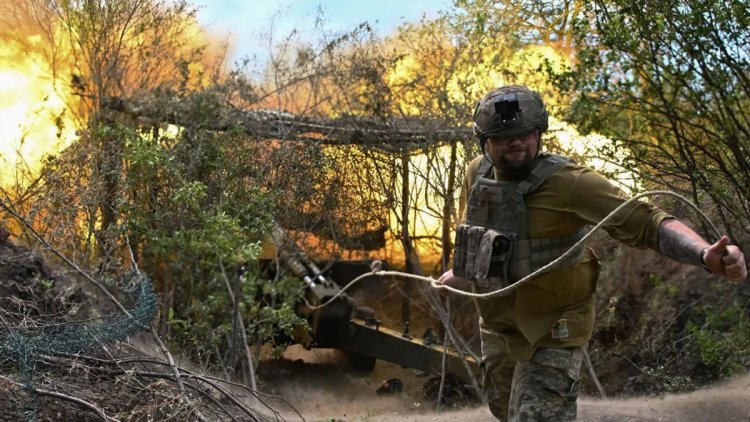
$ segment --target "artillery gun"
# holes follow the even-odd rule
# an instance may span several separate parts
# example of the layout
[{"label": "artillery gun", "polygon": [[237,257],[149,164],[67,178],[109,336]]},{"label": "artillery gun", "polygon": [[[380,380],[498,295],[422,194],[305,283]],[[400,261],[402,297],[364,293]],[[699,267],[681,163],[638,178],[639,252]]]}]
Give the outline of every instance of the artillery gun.
[{"label": "artillery gun", "polygon": [[[462,356],[454,350],[445,348],[437,342],[436,336],[429,329],[422,338],[414,338],[409,332],[408,306],[402,306],[404,329],[400,332],[382,325],[370,308],[359,306],[353,298],[340,289],[356,277],[371,271],[370,266],[364,262],[349,266],[348,271],[337,271],[337,263],[325,272],[291,239],[281,227],[276,226],[270,238],[277,251],[278,263],[300,279],[307,303],[299,303],[295,311],[308,320],[312,334],[312,341],[304,347],[311,348],[332,348],[344,351],[354,372],[367,373],[372,371],[378,359],[421,371],[427,374],[440,375],[444,364],[447,373],[468,384],[478,371],[478,363],[469,356]],[[322,308],[314,308],[338,295],[336,298]]]}]

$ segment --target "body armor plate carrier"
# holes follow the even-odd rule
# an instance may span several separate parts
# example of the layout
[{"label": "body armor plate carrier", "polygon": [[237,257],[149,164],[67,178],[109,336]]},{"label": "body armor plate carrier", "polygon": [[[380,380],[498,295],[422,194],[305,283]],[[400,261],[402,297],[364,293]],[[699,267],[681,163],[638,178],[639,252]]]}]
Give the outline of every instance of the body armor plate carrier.
[{"label": "body armor plate carrier", "polygon": [[[529,238],[528,233],[525,196],[533,192],[545,181],[547,177],[562,166],[573,161],[569,158],[550,154],[542,154],[534,161],[528,177],[520,182],[494,180],[492,164],[486,159],[482,160],[475,181],[468,198],[467,218],[465,224],[459,225],[456,235],[454,262],[454,275],[476,281],[480,291],[490,291],[505,287],[543,267],[559,257],[582,238],[586,231],[585,226],[568,236],[556,238]],[[582,244],[570,256],[546,271],[572,266],[582,258],[584,248]]]}]

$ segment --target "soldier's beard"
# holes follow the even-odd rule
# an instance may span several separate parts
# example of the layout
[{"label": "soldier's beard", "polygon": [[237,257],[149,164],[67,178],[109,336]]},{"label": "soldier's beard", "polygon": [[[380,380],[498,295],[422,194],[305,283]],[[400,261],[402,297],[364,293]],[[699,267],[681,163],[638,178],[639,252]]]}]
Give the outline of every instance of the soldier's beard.
[{"label": "soldier's beard", "polygon": [[527,153],[522,160],[510,160],[502,158],[497,162],[499,170],[503,177],[512,180],[518,180],[525,179],[529,174],[531,170],[531,165],[535,157]]}]

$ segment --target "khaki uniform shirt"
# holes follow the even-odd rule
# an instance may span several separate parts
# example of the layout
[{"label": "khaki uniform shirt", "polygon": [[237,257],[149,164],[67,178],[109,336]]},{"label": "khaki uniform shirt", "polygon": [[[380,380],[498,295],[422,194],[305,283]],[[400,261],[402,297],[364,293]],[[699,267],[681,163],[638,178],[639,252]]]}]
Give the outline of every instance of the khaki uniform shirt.
[{"label": "khaki uniform shirt", "polygon": [[[518,359],[528,359],[538,347],[573,347],[587,344],[592,334],[594,322],[594,308],[593,297],[599,272],[598,260],[591,249],[587,247],[581,261],[574,266],[545,273],[517,288],[509,295],[476,301],[480,316],[480,328],[499,333],[506,343],[505,347]],[[594,170],[572,163],[564,165],[548,177],[537,190],[526,196],[526,200],[529,236],[534,238],[567,236],[584,226],[597,224],[630,197]],[[634,247],[656,249],[659,223],[670,216],[652,205],[642,202],[636,202],[619,212],[616,217],[603,227],[612,237]],[[482,156],[470,162],[464,181],[460,203],[464,219],[468,194],[472,188]]]}]

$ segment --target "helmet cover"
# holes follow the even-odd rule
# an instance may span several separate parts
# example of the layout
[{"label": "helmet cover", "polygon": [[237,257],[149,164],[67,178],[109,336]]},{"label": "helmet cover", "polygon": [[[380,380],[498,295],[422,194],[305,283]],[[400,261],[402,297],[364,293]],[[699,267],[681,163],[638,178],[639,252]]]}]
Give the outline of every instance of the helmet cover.
[{"label": "helmet cover", "polygon": [[519,135],[536,128],[541,132],[548,130],[548,113],[539,94],[524,86],[510,85],[494,89],[478,102],[473,115],[474,127],[474,135],[481,140],[488,137],[510,137]]}]

